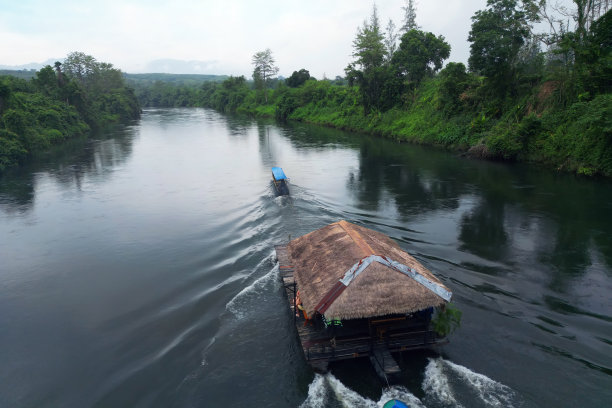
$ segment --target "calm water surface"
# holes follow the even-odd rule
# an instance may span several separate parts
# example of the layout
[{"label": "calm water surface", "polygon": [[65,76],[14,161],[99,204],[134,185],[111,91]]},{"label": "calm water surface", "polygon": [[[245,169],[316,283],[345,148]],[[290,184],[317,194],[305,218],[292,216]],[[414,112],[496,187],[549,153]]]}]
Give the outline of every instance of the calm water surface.
[{"label": "calm water surface", "polygon": [[[380,406],[391,397],[400,397],[415,407],[462,407],[512,406],[599,407],[612,405],[612,183],[580,179],[535,168],[465,160],[447,153],[298,124],[284,126],[224,116],[204,109],[146,110],[140,123],[107,132],[94,141],[77,141],[0,180],[0,407],[300,407]],[[305,364],[279,282],[272,246],[341,219],[349,220],[389,235],[433,271],[454,293],[454,301],[463,312],[462,326],[439,352],[414,352],[401,355],[403,376],[399,385],[383,386],[366,359],[332,365],[329,375],[315,375]],[[291,179],[291,197],[275,197],[270,182],[270,167],[280,164]]]}]

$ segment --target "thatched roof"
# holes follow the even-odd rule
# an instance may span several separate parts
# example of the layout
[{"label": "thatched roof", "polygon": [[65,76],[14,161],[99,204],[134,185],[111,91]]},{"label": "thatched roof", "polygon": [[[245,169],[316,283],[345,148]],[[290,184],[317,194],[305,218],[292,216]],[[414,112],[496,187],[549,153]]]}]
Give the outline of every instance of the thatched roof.
[{"label": "thatched roof", "polygon": [[[448,290],[435,276],[415,259],[400,248],[393,240],[381,233],[343,221],[339,221],[291,241],[288,246],[291,261],[303,305],[309,315],[314,315],[315,309],[348,270],[362,259],[370,255],[381,255],[407,266],[443,289]],[[409,313],[444,304],[445,300],[417,281],[393,268],[374,261],[354,279],[324,312],[325,318],[343,320]]]}]

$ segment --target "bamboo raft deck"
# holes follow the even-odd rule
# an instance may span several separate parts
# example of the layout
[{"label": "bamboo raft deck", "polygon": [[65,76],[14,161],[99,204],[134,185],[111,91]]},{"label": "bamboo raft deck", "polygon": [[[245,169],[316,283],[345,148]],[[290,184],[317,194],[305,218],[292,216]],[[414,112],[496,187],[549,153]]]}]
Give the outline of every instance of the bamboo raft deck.
[{"label": "bamboo raft deck", "polygon": [[[276,245],[275,249],[279,265],[280,276],[287,296],[289,308],[295,322],[299,339],[307,362],[317,371],[326,371],[330,362],[361,357],[370,357],[376,369],[382,377],[387,377],[398,373],[400,369],[390,353],[418,349],[441,344],[447,341],[438,337],[427,325],[422,324],[406,325],[406,318],[395,318],[374,320],[370,319],[367,327],[363,321],[359,325],[349,321],[343,322],[343,326],[339,328],[333,326],[325,327],[320,318],[307,321],[301,316],[295,316],[295,294],[297,290],[293,269],[286,245]],[[401,321],[403,330],[398,331],[388,330],[395,321]]]}]

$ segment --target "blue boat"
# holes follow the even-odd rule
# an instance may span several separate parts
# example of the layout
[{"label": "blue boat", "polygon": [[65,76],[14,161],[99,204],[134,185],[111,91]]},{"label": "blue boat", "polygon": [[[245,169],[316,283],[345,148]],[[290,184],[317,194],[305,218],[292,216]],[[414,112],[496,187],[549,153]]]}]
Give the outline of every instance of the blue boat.
[{"label": "blue boat", "polygon": [[410,408],[407,404],[399,400],[394,399],[389,401],[384,404],[383,408]]},{"label": "blue boat", "polygon": [[272,167],[272,177],[274,186],[276,191],[278,195],[289,195],[288,183],[288,179],[283,171],[281,167]]}]

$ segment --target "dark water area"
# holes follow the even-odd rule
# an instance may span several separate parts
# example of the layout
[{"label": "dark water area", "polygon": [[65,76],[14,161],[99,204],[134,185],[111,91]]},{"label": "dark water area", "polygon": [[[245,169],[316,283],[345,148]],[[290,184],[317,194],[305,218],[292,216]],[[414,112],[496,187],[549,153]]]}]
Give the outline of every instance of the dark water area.
[{"label": "dark water area", "polygon": [[[94,140],[75,141],[0,179],[0,407],[332,407],[355,406],[378,407],[394,396],[416,407],[578,407],[612,407],[612,182],[585,179],[533,167],[466,160],[450,153],[301,124],[284,125],[225,116],[202,109],[151,109],[132,125],[107,131]],[[399,385],[382,384],[366,359],[333,364],[328,375],[316,375],[306,365],[281,288],[273,246],[343,218],[387,234],[430,269],[454,292],[453,301],[463,313],[462,325],[440,350],[405,353],[398,357],[403,370]],[[290,179],[290,197],[275,197],[269,168],[281,165]]]}]

